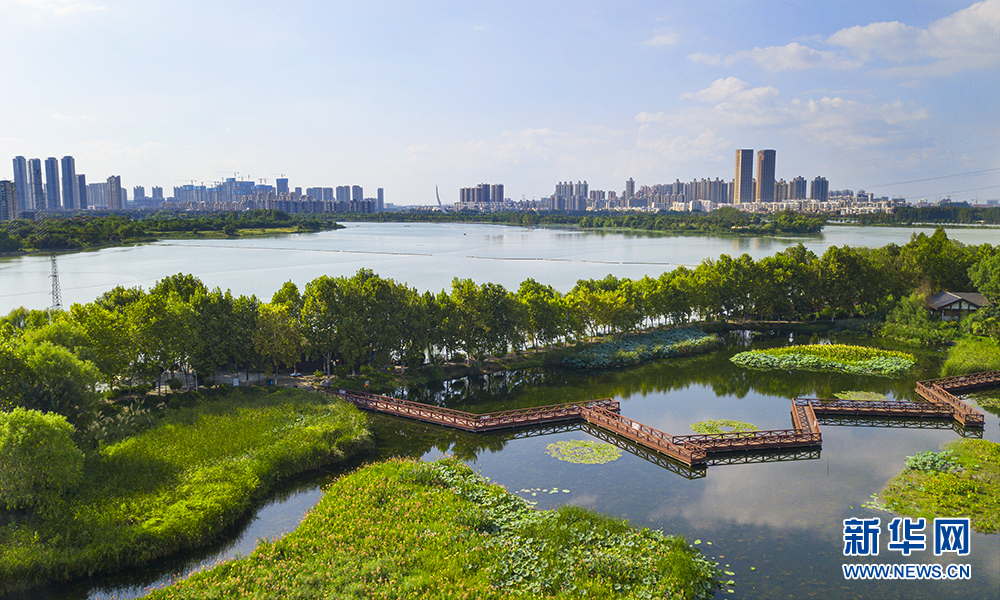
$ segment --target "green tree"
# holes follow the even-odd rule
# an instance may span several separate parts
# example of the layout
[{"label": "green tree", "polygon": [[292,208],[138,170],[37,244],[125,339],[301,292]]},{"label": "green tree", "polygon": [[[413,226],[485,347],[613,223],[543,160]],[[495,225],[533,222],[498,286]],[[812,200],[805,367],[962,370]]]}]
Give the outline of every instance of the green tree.
[{"label": "green tree", "polygon": [[301,356],[302,348],[302,337],[297,320],[291,315],[287,305],[262,303],[258,307],[256,326],[252,333],[252,339],[256,352],[265,360],[268,374],[275,372],[278,364],[289,365],[298,361]]},{"label": "green tree", "polygon": [[36,508],[44,510],[50,508],[63,492],[75,486],[81,478],[84,456],[72,440],[74,429],[62,415],[16,408],[10,412],[0,412],[0,463],[3,467],[0,471],[0,503],[10,508]]},{"label": "green tree", "polygon": [[81,360],[67,349],[47,341],[23,344],[17,350],[24,372],[16,393],[12,400],[13,404],[43,412],[54,412],[62,415],[80,431],[85,430],[96,414],[98,395],[95,390],[97,382],[102,378],[100,372],[93,363]]},{"label": "green tree", "polygon": [[1000,251],[997,251],[991,256],[984,257],[971,267],[968,272],[968,276],[979,291],[987,298],[996,304],[1000,304]]}]

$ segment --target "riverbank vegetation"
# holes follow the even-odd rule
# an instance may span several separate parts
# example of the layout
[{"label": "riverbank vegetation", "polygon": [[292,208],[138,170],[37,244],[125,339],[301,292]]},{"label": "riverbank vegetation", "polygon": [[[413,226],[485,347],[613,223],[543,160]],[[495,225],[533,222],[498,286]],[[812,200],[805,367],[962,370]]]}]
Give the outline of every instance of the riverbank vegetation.
[{"label": "riverbank vegetation", "polygon": [[241,212],[226,212],[206,215],[171,212],[160,212],[150,215],[130,214],[122,215],[112,214],[104,215],[76,214],[72,216],[48,215],[43,220],[29,221],[21,219],[10,221],[0,232],[0,253],[47,251],[68,251],[153,241],[168,238],[233,238],[339,229],[343,227],[327,215],[308,213],[290,215],[278,210],[257,209]]},{"label": "riverbank vegetation", "polygon": [[569,505],[553,511],[533,511],[527,502],[488,482],[458,462],[422,463],[394,460],[365,467],[336,481],[295,531],[274,542],[262,542],[249,557],[227,562],[151,594],[151,600],[234,597],[277,598],[313,597],[394,598],[660,598],[708,599],[718,587],[716,566],[679,538],[630,527],[627,523]]},{"label": "riverbank vegetation", "polygon": [[711,212],[649,212],[589,211],[582,213],[514,212],[484,213],[469,211],[427,212],[338,213],[332,216],[340,221],[385,222],[479,223],[525,226],[574,227],[595,230],[619,230],[686,233],[709,233],[733,235],[765,235],[819,233],[827,219],[822,215],[807,215],[790,211],[771,214],[746,213],[732,207],[723,207]]},{"label": "riverbank vegetation", "polygon": [[583,350],[564,356],[561,364],[570,368],[586,370],[616,368],[632,366],[656,359],[696,354],[718,347],[723,343],[717,335],[704,333],[691,327],[649,333],[624,336],[589,345]]},{"label": "riverbank vegetation", "polygon": [[979,224],[1000,225],[1000,207],[964,206],[905,206],[896,208],[892,213],[875,213],[855,215],[840,218],[864,225],[907,225],[932,223],[939,224]]},{"label": "riverbank vegetation", "polygon": [[964,439],[950,443],[944,453],[926,452],[907,459],[905,469],[887,485],[881,494],[881,504],[893,512],[916,518],[924,517],[929,521],[936,517],[969,517],[975,530],[982,533],[1000,533],[1000,444],[986,440]]},{"label": "riverbank vegetation", "polygon": [[[351,405],[301,390],[285,389],[269,393],[260,388],[186,397],[181,408],[160,410],[156,424],[139,433],[89,450],[75,477],[62,482],[73,491],[54,498],[51,485],[41,490],[48,495],[38,511],[32,507],[37,503],[11,502],[6,483],[11,476],[26,478],[32,473],[47,474],[51,468],[68,469],[67,463],[50,464],[49,460],[20,461],[21,469],[3,474],[6,510],[0,507],[0,591],[138,566],[180,550],[204,545],[240,519],[280,478],[342,460],[366,447],[370,441],[363,414]],[[9,448],[10,428],[0,425],[0,449]],[[35,445],[36,454],[54,459],[57,455]],[[64,441],[72,445],[68,430]]]},{"label": "riverbank vegetation", "polygon": [[917,362],[913,355],[901,352],[861,346],[838,344],[820,344],[818,345],[800,345],[762,350],[753,350],[739,353],[731,358],[732,362],[745,368],[761,370],[803,370],[827,372],[834,372],[891,377],[903,377]]},{"label": "riverbank vegetation", "polygon": [[984,371],[1000,371],[1000,342],[994,339],[970,336],[959,340],[954,347],[950,349],[948,357],[942,367],[942,377],[948,377]]}]

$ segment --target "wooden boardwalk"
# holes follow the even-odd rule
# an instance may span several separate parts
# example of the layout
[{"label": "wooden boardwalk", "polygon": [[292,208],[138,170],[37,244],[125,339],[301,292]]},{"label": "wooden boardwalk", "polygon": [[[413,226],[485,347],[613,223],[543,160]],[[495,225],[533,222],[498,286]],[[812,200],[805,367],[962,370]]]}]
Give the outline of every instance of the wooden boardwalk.
[{"label": "wooden boardwalk", "polygon": [[674,436],[620,415],[620,403],[610,398],[482,414],[471,413],[369,393],[341,390],[330,392],[363,409],[472,432],[494,431],[574,421],[581,421],[645,449],[687,465],[726,464],[717,456],[738,453],[799,451],[822,446],[822,436],[819,425],[819,417],[934,419],[952,419],[964,427],[983,427],[984,415],[952,394],[1000,386],[1000,372],[986,372],[966,376],[918,382],[915,390],[928,402],[888,401],[866,401],[796,398],[791,405],[792,429]]}]

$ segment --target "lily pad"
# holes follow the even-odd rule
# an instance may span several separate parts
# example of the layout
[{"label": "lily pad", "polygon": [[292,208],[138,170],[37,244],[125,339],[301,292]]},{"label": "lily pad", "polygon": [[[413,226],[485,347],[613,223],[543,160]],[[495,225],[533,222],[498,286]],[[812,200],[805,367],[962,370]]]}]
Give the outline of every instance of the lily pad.
[{"label": "lily pad", "polygon": [[569,440],[548,444],[546,450],[549,455],[559,460],[573,463],[586,464],[602,464],[616,460],[621,457],[623,451],[612,445],[598,442],[575,440]]}]

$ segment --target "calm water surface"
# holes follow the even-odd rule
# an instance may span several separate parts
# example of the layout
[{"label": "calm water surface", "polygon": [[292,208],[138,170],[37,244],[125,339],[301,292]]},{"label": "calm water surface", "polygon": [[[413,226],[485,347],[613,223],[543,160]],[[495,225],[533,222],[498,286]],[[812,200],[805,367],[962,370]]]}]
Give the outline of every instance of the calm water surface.
[{"label": "calm water surface", "polygon": [[[150,287],[161,278],[178,273],[193,273],[208,285],[267,300],[288,279],[301,286],[321,275],[351,275],[363,267],[426,292],[448,288],[454,276],[498,283],[514,290],[528,276],[566,292],[580,279],[602,278],[609,273],[635,278],[658,275],[679,265],[695,266],[706,258],[746,253],[758,260],[801,242],[819,255],[832,245],[873,246],[907,243],[915,230],[931,234],[934,229],[831,226],[822,234],[811,236],[765,237],[724,237],[697,235],[633,234],[467,224],[407,224],[348,223],[346,230],[247,240],[184,240],[61,255],[58,264],[64,306],[90,300],[118,285]],[[51,305],[50,262],[44,255],[0,259],[0,315],[17,307],[44,308]],[[970,244],[1000,244],[1000,229],[949,229],[948,236]]]},{"label": "calm water surface", "polygon": [[[781,456],[764,454],[763,461],[690,469],[674,463],[656,464],[641,457],[641,451],[627,448],[619,460],[603,465],[579,465],[556,461],[546,453],[546,445],[561,440],[601,440],[601,433],[578,424],[490,435],[475,435],[377,415],[373,419],[381,453],[370,460],[397,455],[434,459],[446,454],[459,457],[490,478],[544,509],[574,503],[627,519],[634,524],[701,540],[700,549],[736,575],[735,593],[717,597],[750,598],[867,598],[888,599],[995,598],[1000,585],[1000,536],[973,534],[971,557],[934,557],[932,551],[917,552],[907,560],[888,550],[885,526],[892,515],[863,508],[862,504],[902,468],[905,457],[926,450],[935,450],[962,435],[946,423],[897,423],[891,428],[869,423],[824,423],[822,450]],[[901,380],[816,373],[765,374],[738,368],[727,359],[746,344],[733,339],[726,349],[701,357],[662,361],[618,372],[584,374],[545,370],[531,370],[452,382],[442,389],[409,391],[409,398],[476,412],[611,396],[621,401],[622,414],[674,434],[690,433],[690,423],[709,418],[727,418],[750,422],[763,429],[791,427],[790,406],[793,397],[829,397],[836,392],[852,390],[875,391],[897,399],[914,399],[913,382],[937,374],[941,357],[935,351],[924,352],[913,376]],[[175,559],[147,570],[45,590],[43,598],[127,598],[143,595],[145,588],[236,555],[250,553],[256,540],[290,531],[320,496],[320,487],[336,476],[337,472],[316,474],[293,481],[221,545]],[[881,555],[851,562],[904,563],[960,562],[972,564],[973,580],[956,582],[845,582],[842,577],[842,522],[846,517],[882,517],[883,527]],[[988,414],[983,437],[1000,441],[996,414]],[[788,337],[753,341],[754,347],[789,344]],[[795,343],[817,341],[802,335]]]}]

